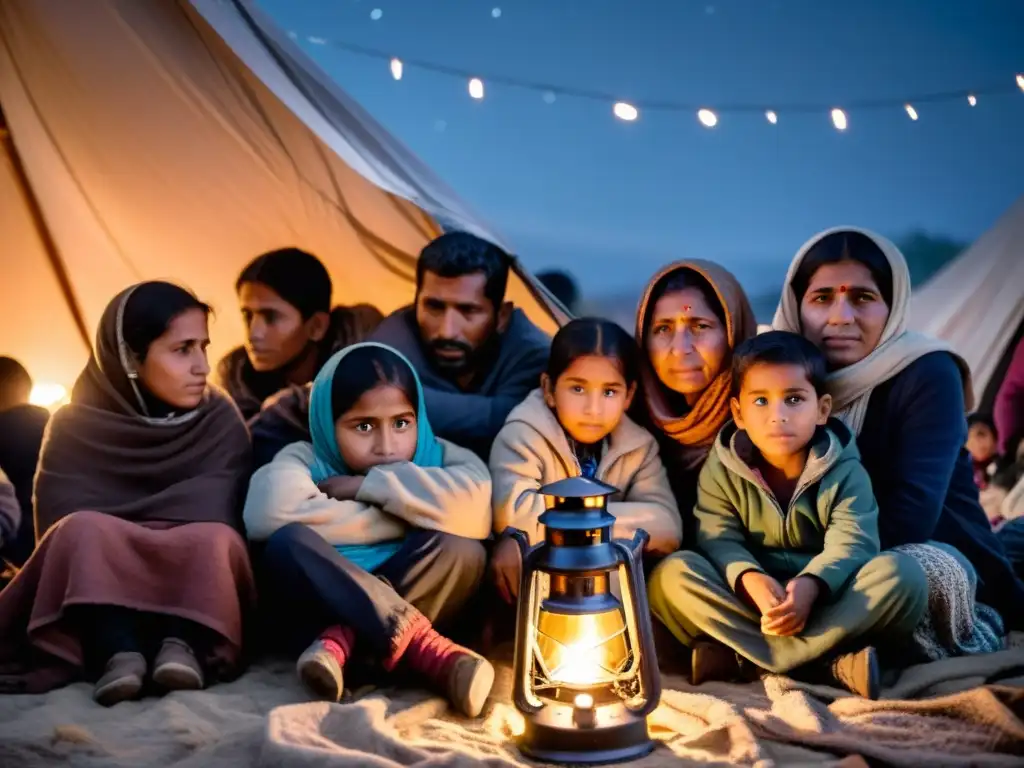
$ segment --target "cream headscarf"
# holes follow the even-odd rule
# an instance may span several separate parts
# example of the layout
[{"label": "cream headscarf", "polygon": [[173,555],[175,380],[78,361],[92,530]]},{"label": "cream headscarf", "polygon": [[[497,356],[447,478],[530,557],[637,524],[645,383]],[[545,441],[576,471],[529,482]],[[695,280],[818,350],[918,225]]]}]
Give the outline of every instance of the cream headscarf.
[{"label": "cream headscarf", "polygon": [[773,329],[802,333],[798,301],[792,286],[794,278],[806,254],[826,236],[840,232],[855,232],[867,236],[877,244],[887,259],[892,272],[892,306],[880,339],[874,350],[861,361],[830,373],[827,385],[833,400],[833,411],[856,435],[861,432],[871,392],[874,388],[898,374],[918,359],[931,352],[944,351],[952,354],[962,371],[965,403],[968,411],[974,408],[973,386],[968,365],[946,342],[907,330],[911,289],[908,266],[900,250],[887,239],[870,231],[854,227],[844,226],[826,230],[814,236],[801,247],[789,267],[781,299],[773,321]]}]

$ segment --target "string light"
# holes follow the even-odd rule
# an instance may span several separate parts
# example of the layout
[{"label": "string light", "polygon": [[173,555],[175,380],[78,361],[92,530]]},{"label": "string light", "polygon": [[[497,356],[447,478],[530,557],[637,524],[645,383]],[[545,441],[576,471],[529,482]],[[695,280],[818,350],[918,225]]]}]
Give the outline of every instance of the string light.
[{"label": "string light", "polygon": [[618,118],[625,121],[635,121],[639,116],[639,112],[636,107],[626,102],[616,102],[613,107],[613,114]]},{"label": "string light", "polygon": [[[721,113],[762,113],[769,124],[777,125],[780,114],[820,114],[828,112],[836,130],[845,131],[849,124],[848,111],[882,111],[901,106],[912,120],[920,119],[915,105],[957,102],[965,97],[964,90],[925,93],[902,99],[863,99],[846,102],[844,108],[818,103],[798,102],[774,105],[771,109],[755,103],[720,104],[715,112],[697,104],[669,100],[621,101],[612,93],[497,75],[487,75],[483,78],[478,74],[433,61],[407,58],[399,59],[387,52],[345,41],[307,35],[306,40],[313,45],[326,45],[358,55],[390,62],[393,79],[400,80],[406,66],[468,80],[469,95],[476,100],[484,98],[484,79],[494,84],[538,92],[545,103],[552,104],[561,96],[597,101],[613,105],[613,114],[620,119],[635,120],[644,109],[662,112],[697,113],[699,121],[707,127],[716,127]],[[1018,88],[1024,92],[1024,73],[1016,73],[1014,87],[1005,81],[965,92],[969,107],[976,107],[979,96],[1006,94]],[[626,105],[637,114],[633,117],[621,117],[619,104]],[[301,39],[297,33],[289,31],[290,38]]]},{"label": "string light", "polygon": [[702,109],[698,110],[697,115],[698,119],[705,127],[712,128],[716,126],[718,122],[718,118],[714,111],[703,107]]}]

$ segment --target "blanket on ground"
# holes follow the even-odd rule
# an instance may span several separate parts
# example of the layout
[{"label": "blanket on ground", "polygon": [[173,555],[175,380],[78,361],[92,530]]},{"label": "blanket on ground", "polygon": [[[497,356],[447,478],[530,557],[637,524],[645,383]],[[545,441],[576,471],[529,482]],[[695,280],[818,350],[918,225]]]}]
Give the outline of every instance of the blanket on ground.
[{"label": "blanket on ground", "polygon": [[[273,661],[259,664],[238,680],[202,692],[178,693],[104,709],[92,703],[89,685],[78,684],[43,695],[0,696],[0,764],[31,768],[55,764],[111,768],[157,765],[178,768],[234,768],[241,765],[290,768],[519,766],[527,764],[509,744],[518,716],[508,703],[512,674],[507,665],[499,665],[494,697],[481,720],[470,722],[450,715],[442,701],[423,692],[378,690],[361,692],[339,705],[309,701],[295,679],[293,663]],[[905,670],[878,702],[856,699],[834,689],[802,685],[782,676],[749,685],[709,684],[694,689],[681,676],[667,675],[662,703],[649,722],[659,746],[650,756],[633,764],[640,768],[693,765],[796,766],[806,765],[863,766],[864,760],[899,766],[1007,766],[1024,764],[1024,649],[1013,648],[998,653],[938,661]]]}]

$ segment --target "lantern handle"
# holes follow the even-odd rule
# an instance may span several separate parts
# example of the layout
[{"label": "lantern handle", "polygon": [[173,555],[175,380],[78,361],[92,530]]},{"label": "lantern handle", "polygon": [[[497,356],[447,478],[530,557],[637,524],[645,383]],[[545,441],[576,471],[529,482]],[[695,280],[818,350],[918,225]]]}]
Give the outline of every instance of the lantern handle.
[{"label": "lantern handle", "polygon": [[641,560],[633,552],[642,553],[644,544],[649,537],[645,531],[639,529],[630,543],[620,540],[612,540],[612,544],[622,556],[626,564],[635,620],[638,625],[641,653],[640,676],[645,699],[643,704],[636,707],[625,705],[634,714],[641,717],[649,716],[659,704],[661,693],[661,682],[653,636],[653,630]]}]

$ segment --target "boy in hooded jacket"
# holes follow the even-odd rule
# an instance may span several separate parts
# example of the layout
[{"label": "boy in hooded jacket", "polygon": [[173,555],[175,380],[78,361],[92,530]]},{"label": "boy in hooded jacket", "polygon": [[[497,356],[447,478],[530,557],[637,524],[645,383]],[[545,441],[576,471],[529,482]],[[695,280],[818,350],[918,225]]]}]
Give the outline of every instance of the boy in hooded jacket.
[{"label": "boy in hooded jacket", "polygon": [[927,607],[927,580],[921,567],[910,557],[894,552],[880,553],[877,504],[852,434],[839,419],[830,419],[831,399],[825,392],[826,362],[815,346],[795,333],[772,331],[748,340],[733,353],[733,420],[721,432],[700,475],[696,509],[698,550],[673,554],[652,575],[649,588],[652,613],[691,651],[692,682],[739,678],[745,661],[774,674],[800,671],[870,699],[878,697],[879,673],[874,641],[883,638],[892,645],[909,639]]}]

